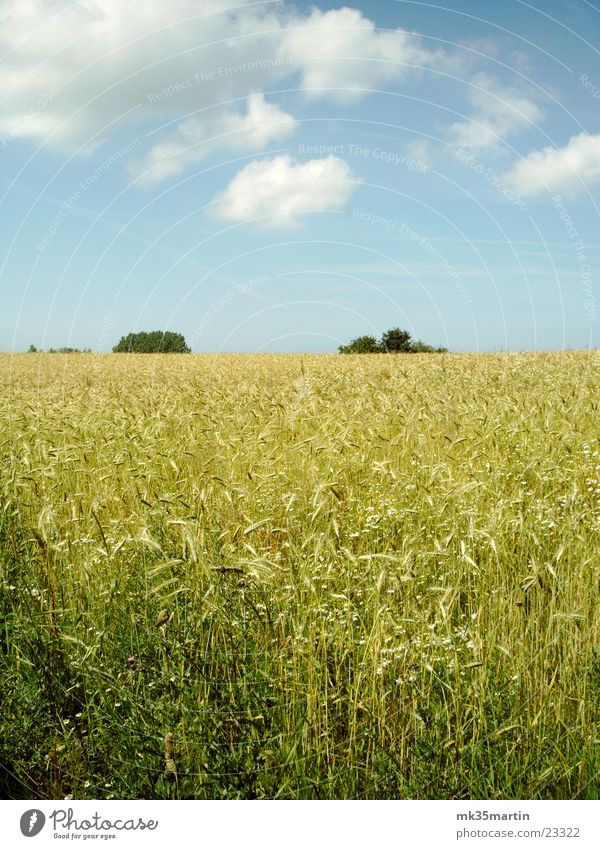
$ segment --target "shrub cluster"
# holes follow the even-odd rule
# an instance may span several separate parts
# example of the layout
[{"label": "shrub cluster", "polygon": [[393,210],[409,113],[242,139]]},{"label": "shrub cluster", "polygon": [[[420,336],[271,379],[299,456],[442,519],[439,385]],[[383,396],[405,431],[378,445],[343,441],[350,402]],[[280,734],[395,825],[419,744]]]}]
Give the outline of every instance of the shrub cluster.
[{"label": "shrub cluster", "polygon": [[[59,353],[63,354],[78,353],[91,353],[91,349],[87,348],[81,349],[73,347],[61,347],[59,348],[49,348],[47,353]],[[43,353],[43,349],[39,349],[33,344],[29,346],[28,353]]]},{"label": "shrub cluster", "polygon": [[445,353],[449,349],[442,347],[436,347],[418,340],[413,340],[409,331],[393,328],[384,333],[379,341],[372,335],[366,335],[358,337],[346,345],[340,345],[338,349],[341,354],[385,353]]},{"label": "shrub cluster", "polygon": [[170,331],[154,331],[146,332],[130,333],[126,336],[121,337],[120,341],[113,348],[113,353],[190,353],[191,349],[187,344],[183,335]]}]

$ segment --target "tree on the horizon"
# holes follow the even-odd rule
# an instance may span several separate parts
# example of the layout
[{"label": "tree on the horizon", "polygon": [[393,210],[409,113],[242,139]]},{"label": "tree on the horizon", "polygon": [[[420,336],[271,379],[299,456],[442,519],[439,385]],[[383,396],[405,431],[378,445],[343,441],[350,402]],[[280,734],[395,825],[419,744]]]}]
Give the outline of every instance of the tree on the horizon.
[{"label": "tree on the horizon", "polygon": [[411,335],[408,331],[395,327],[383,333],[380,344],[381,347],[384,352],[410,352],[412,343],[411,340]]},{"label": "tree on the horizon", "polygon": [[91,348],[86,348],[82,349],[71,347],[62,347],[58,348],[49,348],[47,352],[52,354],[57,353],[68,354],[75,353],[91,353]]},{"label": "tree on the horizon", "polygon": [[[66,354],[75,353],[91,353],[91,348],[87,348],[81,349],[73,347],[68,346],[64,346],[59,348],[54,348],[52,347],[48,349],[47,353],[53,354],[58,353]],[[39,349],[33,344],[31,344],[28,349],[28,353],[44,353],[43,349]]]},{"label": "tree on the horizon", "polygon": [[372,353],[380,351],[380,347],[378,342],[374,336],[368,335],[363,335],[353,340],[347,345],[339,346],[339,353]]},{"label": "tree on the horizon", "polygon": [[338,351],[343,354],[386,353],[446,353],[449,349],[442,347],[436,347],[418,340],[412,340],[411,335],[408,331],[395,327],[383,333],[381,340],[377,340],[374,336],[368,335],[358,337],[346,345],[339,346]]},{"label": "tree on the horizon", "polygon": [[130,333],[126,336],[121,337],[120,341],[112,348],[113,353],[190,353],[191,349],[187,344],[183,335],[172,331],[157,331]]}]

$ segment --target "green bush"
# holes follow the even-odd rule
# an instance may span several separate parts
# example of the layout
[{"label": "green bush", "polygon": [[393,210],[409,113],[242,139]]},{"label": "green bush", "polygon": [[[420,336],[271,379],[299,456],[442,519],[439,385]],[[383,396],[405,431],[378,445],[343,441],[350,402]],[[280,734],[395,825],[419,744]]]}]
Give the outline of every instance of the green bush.
[{"label": "green bush", "polygon": [[383,333],[381,341],[381,347],[384,352],[410,352],[412,347],[411,335],[408,331],[395,327]]},{"label": "green bush", "polygon": [[353,340],[347,345],[343,346],[339,346],[339,353],[371,353],[380,352],[380,348],[379,344],[374,336],[364,335]]},{"label": "green bush", "polygon": [[113,348],[113,353],[190,353],[191,349],[187,344],[183,335],[170,331],[154,331],[146,332],[130,333],[126,336],[121,337],[120,341]]},{"label": "green bush", "polygon": [[421,340],[413,341],[409,332],[396,327],[384,332],[380,341],[373,336],[367,335],[358,337],[346,345],[339,346],[338,351],[343,354],[386,353],[446,353],[449,349],[442,347],[436,347],[423,342]]}]

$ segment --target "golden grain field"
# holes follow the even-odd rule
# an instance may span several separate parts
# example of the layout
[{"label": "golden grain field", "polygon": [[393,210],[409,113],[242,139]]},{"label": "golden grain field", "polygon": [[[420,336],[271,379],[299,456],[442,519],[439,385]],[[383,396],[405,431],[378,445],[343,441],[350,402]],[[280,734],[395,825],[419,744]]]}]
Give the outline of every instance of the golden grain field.
[{"label": "golden grain field", "polygon": [[597,798],[599,785],[600,643],[598,602],[600,585],[600,352],[565,352],[553,354],[463,355],[1,355],[0,360],[1,548],[0,605],[1,760],[3,789],[12,797],[147,798]]}]

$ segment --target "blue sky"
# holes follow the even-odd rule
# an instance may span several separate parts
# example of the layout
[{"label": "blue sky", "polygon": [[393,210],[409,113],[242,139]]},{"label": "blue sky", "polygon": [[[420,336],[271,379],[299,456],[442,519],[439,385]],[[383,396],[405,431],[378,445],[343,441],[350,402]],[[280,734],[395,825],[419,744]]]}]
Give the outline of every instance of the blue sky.
[{"label": "blue sky", "polygon": [[418,338],[457,350],[534,350],[597,346],[600,299],[600,6],[589,2],[447,2],[263,3],[243,5],[227,0],[148,0],[137,19],[120,0],[8,0],[0,13],[0,349],[70,345],[108,351],[120,336],[134,330],[171,329],[184,333],[194,351],[332,351],[353,337],[399,325]]}]

